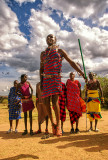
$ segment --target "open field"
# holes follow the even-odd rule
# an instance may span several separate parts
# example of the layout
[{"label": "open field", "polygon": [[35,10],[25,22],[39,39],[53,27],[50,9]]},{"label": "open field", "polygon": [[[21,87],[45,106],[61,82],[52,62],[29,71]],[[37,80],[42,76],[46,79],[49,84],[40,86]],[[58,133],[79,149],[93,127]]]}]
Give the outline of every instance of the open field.
[{"label": "open field", "polygon": [[[6,134],[6,132],[9,128],[8,116],[8,112],[7,105],[5,104],[0,104],[0,160],[31,160],[35,159],[46,160],[95,160],[108,160],[108,111],[102,111],[102,115],[103,117],[100,121],[98,127],[101,131],[97,133],[93,131],[94,132],[86,132],[86,116],[84,113],[80,120],[79,126],[80,132],[79,134],[70,134],[70,125],[68,113],[67,114],[67,118],[65,123],[64,124],[64,129],[65,133],[64,136],[63,136],[59,138],[51,135],[51,137],[47,139],[43,140],[41,138],[44,133],[41,134],[32,136],[28,135],[22,136],[22,133],[24,129],[23,116],[23,112],[22,115],[22,119],[20,120],[19,127],[19,131],[16,135],[14,132],[10,134]],[[38,128],[37,121],[37,112],[36,107],[33,112],[33,129],[35,132]],[[42,126],[42,131],[44,132],[45,128],[45,123],[43,123]],[[51,124],[49,122],[49,129],[50,133],[52,132],[51,128]],[[28,132],[29,130],[29,119],[28,121]],[[15,126],[15,121],[13,124],[14,130]],[[89,127],[89,120],[88,122],[88,129]]]}]

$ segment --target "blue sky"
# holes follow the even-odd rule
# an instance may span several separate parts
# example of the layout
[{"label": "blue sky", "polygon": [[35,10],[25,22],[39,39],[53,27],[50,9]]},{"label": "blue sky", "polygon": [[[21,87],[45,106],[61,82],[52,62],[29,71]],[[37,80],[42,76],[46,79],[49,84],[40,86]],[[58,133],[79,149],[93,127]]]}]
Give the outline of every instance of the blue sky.
[{"label": "blue sky", "polygon": [[[51,33],[55,34],[57,38],[57,43],[60,48],[64,49],[75,62],[78,62],[82,65],[81,57],[78,44],[78,39],[80,39],[82,47],[83,54],[85,62],[86,72],[92,71],[102,76],[108,76],[108,13],[108,0],[99,1],[101,0],[85,0],[87,1],[81,0],[57,0],[56,2],[53,0],[1,0],[0,11],[0,68],[0,80],[1,86],[0,95],[7,94],[9,88],[13,85],[13,81],[17,78],[20,82],[20,75],[24,73],[28,74],[29,79],[34,89],[35,94],[35,86],[39,79],[40,53],[47,47],[46,42],[46,36]],[[65,83],[68,78],[71,71],[74,71],[64,59],[63,64],[62,75],[62,79]],[[76,78],[81,82],[82,86],[84,85],[84,80],[76,74]]]}]

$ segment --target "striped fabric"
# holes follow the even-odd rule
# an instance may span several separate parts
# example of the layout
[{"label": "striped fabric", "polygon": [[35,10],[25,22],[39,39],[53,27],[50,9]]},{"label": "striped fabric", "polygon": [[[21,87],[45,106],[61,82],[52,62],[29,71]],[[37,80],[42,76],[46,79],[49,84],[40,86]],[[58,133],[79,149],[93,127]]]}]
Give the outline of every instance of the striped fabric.
[{"label": "striped fabric", "polygon": [[48,48],[43,56],[44,66],[44,74],[47,75],[54,75],[54,77],[52,78],[47,78],[43,77],[43,93],[42,98],[57,94],[61,94],[62,92],[61,76],[59,76],[57,75],[61,73],[62,62],[61,55],[55,50],[57,49],[53,49],[51,50]]},{"label": "striped fabric", "polygon": [[61,121],[65,121],[66,117],[66,112],[65,108],[66,104],[66,88],[65,83],[61,82],[62,84],[62,89],[63,93],[59,96],[59,100],[60,112],[60,119]]}]

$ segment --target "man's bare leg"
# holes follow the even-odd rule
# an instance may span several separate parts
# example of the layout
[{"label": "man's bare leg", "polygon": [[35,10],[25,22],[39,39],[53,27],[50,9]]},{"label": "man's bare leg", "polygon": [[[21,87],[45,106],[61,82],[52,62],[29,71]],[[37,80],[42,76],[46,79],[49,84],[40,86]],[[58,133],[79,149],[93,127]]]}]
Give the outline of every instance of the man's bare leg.
[{"label": "man's bare leg", "polygon": [[45,134],[48,135],[49,134],[48,129],[48,116],[46,116],[46,125]]},{"label": "man's bare leg", "polygon": [[16,130],[18,128],[19,120],[18,118],[16,121],[16,128],[15,126]]},{"label": "man's bare leg", "polygon": [[99,130],[97,127],[98,120],[96,118],[95,121],[95,131],[98,132]]},{"label": "man's bare leg", "polygon": [[55,132],[56,130],[55,134],[58,136],[61,136],[62,134],[60,127],[60,108],[58,103],[59,97],[59,95],[53,95],[52,98],[52,104],[53,104],[56,118],[57,125],[56,123],[56,129]]},{"label": "man's bare leg", "polygon": [[10,129],[13,129],[13,125],[12,124],[13,120],[9,120],[10,124]]},{"label": "man's bare leg", "polygon": [[50,119],[52,126],[54,124],[53,121],[52,113],[50,105],[50,97],[47,97],[43,99],[44,104],[47,110],[48,116]]},{"label": "man's bare leg", "polygon": [[71,121],[70,119],[71,126],[71,130],[70,133],[73,134],[74,132],[74,127],[72,122]]},{"label": "man's bare leg", "polygon": [[76,120],[76,129],[78,129],[79,120],[80,119]]},{"label": "man's bare leg", "polygon": [[48,130],[48,115],[46,118],[46,130]]},{"label": "man's bare leg", "polygon": [[63,132],[63,121],[61,121],[61,129]]},{"label": "man's bare leg", "polygon": [[79,119],[77,119],[76,122],[76,126],[75,133],[79,133],[78,125],[79,123]]},{"label": "man's bare leg", "polygon": [[92,131],[93,129],[92,125],[92,121],[90,121],[90,129],[87,131]]},{"label": "man's bare leg", "polygon": [[59,127],[60,123],[60,108],[58,103],[59,95],[53,95],[52,98],[52,103],[53,105],[56,118],[57,127]]}]

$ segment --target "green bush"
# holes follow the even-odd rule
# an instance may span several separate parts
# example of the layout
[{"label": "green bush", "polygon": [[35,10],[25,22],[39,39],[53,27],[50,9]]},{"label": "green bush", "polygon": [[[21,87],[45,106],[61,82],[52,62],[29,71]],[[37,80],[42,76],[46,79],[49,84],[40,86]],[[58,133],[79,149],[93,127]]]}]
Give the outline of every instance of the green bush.
[{"label": "green bush", "polygon": [[106,77],[102,77],[99,76],[95,78],[98,79],[101,85],[103,93],[104,100],[105,102],[103,106],[104,108],[108,109],[108,78]]}]

